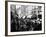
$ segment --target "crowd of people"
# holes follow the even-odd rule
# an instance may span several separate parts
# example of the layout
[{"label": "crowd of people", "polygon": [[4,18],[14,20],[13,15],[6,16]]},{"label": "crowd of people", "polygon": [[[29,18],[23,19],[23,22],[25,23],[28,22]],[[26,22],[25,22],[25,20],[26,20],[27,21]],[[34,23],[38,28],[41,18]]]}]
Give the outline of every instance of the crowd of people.
[{"label": "crowd of people", "polygon": [[[15,32],[16,31],[17,32],[17,31],[38,31],[38,30],[42,30],[42,15],[40,14],[39,15],[34,14],[31,16],[31,18],[27,18],[27,16],[25,16],[25,17],[24,16],[20,18],[18,17],[18,14],[16,12],[15,15],[11,12],[11,32]],[[24,18],[23,17],[24,17]]]}]

